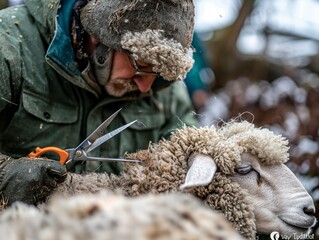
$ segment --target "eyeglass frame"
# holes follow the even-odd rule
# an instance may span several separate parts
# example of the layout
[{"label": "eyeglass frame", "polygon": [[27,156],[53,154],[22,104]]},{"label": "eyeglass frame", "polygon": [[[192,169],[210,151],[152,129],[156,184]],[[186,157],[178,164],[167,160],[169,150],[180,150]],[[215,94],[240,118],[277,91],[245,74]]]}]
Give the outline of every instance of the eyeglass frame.
[{"label": "eyeglass frame", "polygon": [[128,53],[130,60],[130,61],[136,72],[135,71],[135,75],[141,76],[144,75],[150,76],[154,76],[158,77],[159,75],[159,73],[153,72],[145,72],[140,70],[138,65],[132,53]]}]

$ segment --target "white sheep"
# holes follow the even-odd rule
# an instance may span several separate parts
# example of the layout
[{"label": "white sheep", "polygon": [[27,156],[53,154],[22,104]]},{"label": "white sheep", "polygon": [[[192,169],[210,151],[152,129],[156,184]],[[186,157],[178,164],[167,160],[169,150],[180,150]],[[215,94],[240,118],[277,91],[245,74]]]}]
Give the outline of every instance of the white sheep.
[{"label": "white sheep", "polygon": [[130,196],[136,196],[147,193],[157,193],[183,191],[187,191],[200,199],[212,209],[222,212],[228,221],[230,221],[243,236],[249,239],[255,239],[256,232],[268,234],[273,231],[277,231],[284,235],[301,234],[307,233],[315,222],[313,201],[309,195],[294,175],[284,164],[288,159],[288,141],[266,129],[255,128],[253,124],[245,122],[231,122],[220,127],[204,128],[196,128],[186,127],[175,132],[169,140],[162,140],[158,144],[150,145],[149,149],[128,155],[127,157],[144,160],[140,165],[125,164],[125,172],[119,176],[93,173],[85,175],[70,174],[66,182],[60,185],[56,191],[56,195],[72,195],[85,192],[97,192],[103,189],[118,191]]},{"label": "white sheep", "polygon": [[277,231],[284,235],[302,234],[307,233],[315,223],[313,200],[295,176],[284,164],[288,159],[288,142],[282,137],[276,135],[267,129],[256,128],[252,123],[244,122],[231,122],[220,127],[202,128],[196,128],[186,127],[175,132],[169,140],[162,140],[158,144],[150,145],[150,149],[127,155],[131,158],[144,160],[142,164],[137,165],[125,164],[126,172],[119,176],[95,174],[90,174],[85,176],[71,175],[65,183],[58,188],[57,193],[62,194],[74,194],[78,192],[94,192],[104,188],[123,191],[126,195],[135,196],[147,193],[154,193],[184,191],[188,191],[199,198],[206,204],[215,210],[221,211],[243,236],[249,239],[255,239],[256,232],[268,234],[273,231]]},{"label": "white sheep", "polygon": [[105,192],[101,192],[97,194],[83,194],[66,198],[60,198],[54,199],[43,209],[39,209],[35,207],[20,203],[14,205],[3,212],[0,216],[0,236],[5,236],[5,240],[33,240],[37,239],[46,240],[112,240],[116,239],[129,240],[157,240],[174,239],[197,240],[218,240],[222,239],[229,240],[244,240],[227,221],[221,215],[211,211],[193,196],[185,194],[177,193],[154,195],[144,195],[139,197],[129,198],[122,195],[116,195]]}]

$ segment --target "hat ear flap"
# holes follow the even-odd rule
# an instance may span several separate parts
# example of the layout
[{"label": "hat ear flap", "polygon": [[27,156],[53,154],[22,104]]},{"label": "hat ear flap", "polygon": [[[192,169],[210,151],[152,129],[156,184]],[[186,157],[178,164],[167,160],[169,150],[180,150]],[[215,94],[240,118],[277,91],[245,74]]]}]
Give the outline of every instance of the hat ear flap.
[{"label": "hat ear flap", "polygon": [[187,191],[191,190],[196,187],[201,186],[205,186],[209,185],[212,181],[217,169],[217,166],[213,158],[207,155],[201,154],[193,154],[189,157],[188,164],[189,168],[187,174],[186,173],[185,183],[180,186],[180,189],[184,191],[186,190]]},{"label": "hat ear flap", "polygon": [[94,71],[95,76],[100,85],[105,86],[110,76],[112,64],[113,55],[114,51],[108,47],[102,44],[98,44],[95,49],[90,60],[91,60],[92,67]]}]

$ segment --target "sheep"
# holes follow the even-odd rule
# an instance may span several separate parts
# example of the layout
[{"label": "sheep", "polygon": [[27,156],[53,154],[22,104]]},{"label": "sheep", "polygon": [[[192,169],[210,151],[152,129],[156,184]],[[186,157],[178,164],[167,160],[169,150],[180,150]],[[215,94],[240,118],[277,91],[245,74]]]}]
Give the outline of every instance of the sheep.
[{"label": "sheep", "polygon": [[243,236],[249,239],[255,239],[256,233],[268,234],[274,231],[278,231],[285,235],[291,235],[295,233],[307,233],[316,221],[314,215],[315,210],[313,200],[290,170],[284,164],[289,158],[288,149],[288,141],[282,137],[276,135],[267,129],[257,128],[251,123],[245,121],[239,122],[231,121],[219,127],[205,127],[201,128],[185,127],[174,132],[169,140],[163,140],[156,144],[151,144],[148,149],[127,155],[128,158],[143,160],[141,164],[133,166],[129,164],[125,164],[125,173],[119,176],[94,174],[90,174],[86,176],[72,175],[56,191],[60,194],[74,194],[78,192],[94,192],[104,188],[121,192],[130,196],[136,196],[147,193],[159,193],[166,192],[187,191],[199,198],[212,209],[222,212]]},{"label": "sheep", "polygon": [[88,192],[97,192],[104,189],[122,193],[128,196],[138,196],[144,194],[152,194],[178,192],[189,192],[215,211],[222,213],[241,235],[248,239],[255,239],[256,233],[268,234],[273,231],[277,231],[284,235],[301,234],[307,233],[315,223],[313,200],[293,174],[284,164],[288,159],[288,141],[282,137],[276,135],[267,129],[257,128],[252,124],[245,121],[241,122],[232,121],[219,127],[201,128],[185,127],[174,132],[169,140],[162,140],[156,144],[150,144],[149,149],[126,155],[128,158],[139,159],[143,162],[137,165],[125,164],[125,172],[119,176],[93,173],[84,175],[70,174],[65,182],[58,187],[54,195],[65,196]]},{"label": "sheep", "polygon": [[125,197],[121,195],[103,191],[96,194],[82,194],[66,198],[54,198],[46,205],[40,209],[35,207],[20,203],[14,205],[3,212],[0,216],[0,236],[6,236],[6,240],[12,240],[16,239],[31,240],[37,239],[46,240],[54,239],[55,240],[85,240],[89,239],[100,240],[122,239],[139,240],[158,240],[171,239],[200,240],[204,239],[217,240],[221,239],[230,240],[244,240],[225,219],[222,215],[209,210],[197,199],[191,195],[176,193],[156,195],[150,194],[132,198]]}]

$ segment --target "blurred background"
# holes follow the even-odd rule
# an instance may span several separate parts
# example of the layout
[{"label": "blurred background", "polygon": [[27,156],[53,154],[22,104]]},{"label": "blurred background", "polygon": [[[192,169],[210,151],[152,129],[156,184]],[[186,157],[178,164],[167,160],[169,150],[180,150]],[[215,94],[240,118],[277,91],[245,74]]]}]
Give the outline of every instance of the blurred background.
[{"label": "blurred background", "polygon": [[[199,118],[203,126],[220,123],[232,118],[245,119],[257,125],[269,128],[278,134],[285,136],[290,141],[290,153],[291,159],[288,166],[297,176],[315,200],[318,219],[319,205],[319,94],[319,20],[318,16],[319,8],[319,0],[278,0],[274,1],[260,0],[196,0],[196,33],[202,44],[202,57],[206,59],[208,70],[204,68],[198,77],[203,82],[200,96],[193,95],[193,100]],[[315,239],[319,239],[318,223],[313,230],[316,234]]]},{"label": "blurred background", "polygon": [[[288,138],[290,145],[290,151],[291,161],[287,164],[297,176],[316,201],[317,219],[319,215],[319,147],[318,143],[319,127],[319,20],[318,16],[319,8],[319,0],[278,0],[274,1],[260,0],[194,0],[196,9],[195,28],[195,33],[193,41],[195,65],[185,80],[197,114],[202,126],[216,124],[235,118],[247,120],[258,126],[266,127]],[[22,3],[22,0],[0,0],[0,8]],[[319,239],[318,223],[313,230],[316,234],[315,239]]]}]

